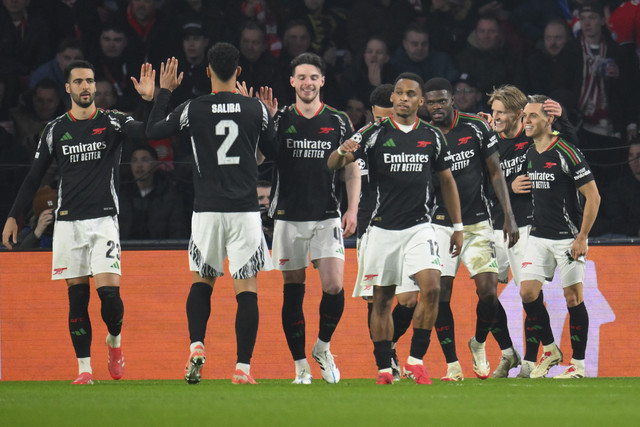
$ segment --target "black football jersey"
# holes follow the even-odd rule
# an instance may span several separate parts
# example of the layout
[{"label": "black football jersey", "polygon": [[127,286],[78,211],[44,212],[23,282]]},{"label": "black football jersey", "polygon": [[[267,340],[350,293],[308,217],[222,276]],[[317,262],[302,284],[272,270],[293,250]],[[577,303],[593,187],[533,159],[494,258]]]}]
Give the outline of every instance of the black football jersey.
[{"label": "black football jersey", "polygon": [[247,212],[260,210],[257,199],[257,180],[258,174],[256,156],[258,147],[268,160],[275,158],[277,151],[276,135],[273,122],[264,104],[256,98],[251,98],[230,92],[211,93],[185,102],[177,107],[164,119],[164,114],[171,92],[163,88],[158,95],[150,115],[147,127],[147,137],[154,139],[164,138],[181,130],[189,130],[194,160],[193,172],[195,197],[194,204],[194,212]]},{"label": "black football jersey", "polygon": [[78,120],[69,112],[51,121],[45,128],[41,136],[32,167],[20,191],[9,216],[14,217],[18,216],[32,200],[43,176],[52,160],[56,160],[60,177],[58,185],[58,199],[55,218],[60,221],[81,220],[116,215],[118,211],[119,165],[121,155],[122,141],[128,136],[139,138],[144,137],[144,123],[136,121],[130,116],[117,111],[97,109],[88,120]]},{"label": "black football jersey", "polygon": [[432,176],[434,172],[440,172],[450,167],[446,155],[446,144],[444,136],[438,129],[418,118],[412,130],[406,133],[398,127],[391,116],[361,129],[353,137],[361,146],[353,153],[356,160],[366,158],[369,174],[371,195],[375,202],[369,225],[391,230],[402,230],[418,224],[430,221]]},{"label": "black football jersey", "polygon": [[544,238],[557,240],[561,239],[574,238],[578,235],[582,219],[582,207],[580,201],[578,188],[594,179],[593,175],[581,152],[571,144],[557,136],[553,143],[543,152],[539,153],[533,144],[527,151],[526,159],[527,165],[526,171],[532,183],[531,193],[533,204],[533,224],[530,235]]},{"label": "black football jersey", "polygon": [[324,104],[312,118],[303,117],[294,104],[280,110],[274,118],[278,134],[279,148],[271,196],[270,215],[276,219],[296,221],[313,221],[339,217],[341,194],[339,190],[338,172],[329,170],[327,163],[329,155],[354,133],[351,122],[345,113]]},{"label": "black football jersey", "polygon": [[[447,158],[451,164],[451,170],[456,182],[460,198],[461,210],[463,224],[468,225],[477,223],[490,218],[489,208],[490,204],[487,193],[486,158],[497,152],[498,148],[498,137],[489,127],[486,121],[476,115],[454,111],[454,117],[451,129],[445,136],[447,141]],[[436,199],[438,203],[435,210],[433,222],[442,225],[451,226],[452,224],[447,212],[441,201],[443,200],[440,187],[436,184]]]}]

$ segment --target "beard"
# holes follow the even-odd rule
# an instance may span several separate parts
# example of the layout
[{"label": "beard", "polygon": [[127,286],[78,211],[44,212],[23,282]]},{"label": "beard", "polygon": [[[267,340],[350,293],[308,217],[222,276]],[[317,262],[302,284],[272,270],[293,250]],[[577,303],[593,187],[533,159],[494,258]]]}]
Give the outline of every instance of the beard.
[{"label": "beard", "polygon": [[72,99],[74,103],[78,105],[79,107],[86,108],[92,105],[94,101],[95,97],[95,93],[91,94],[90,93],[89,99],[85,101],[82,97],[82,94],[72,95]]}]

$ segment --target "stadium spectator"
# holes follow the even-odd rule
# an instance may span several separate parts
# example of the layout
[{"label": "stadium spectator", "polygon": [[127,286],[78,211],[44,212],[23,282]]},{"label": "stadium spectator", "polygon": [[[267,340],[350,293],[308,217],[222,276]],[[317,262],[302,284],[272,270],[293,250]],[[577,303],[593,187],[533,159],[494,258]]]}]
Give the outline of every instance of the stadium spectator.
[{"label": "stadium spectator", "polygon": [[475,28],[475,38],[471,40],[464,49],[456,55],[455,59],[459,69],[473,72],[478,84],[480,91],[483,95],[483,103],[487,100],[486,94],[491,92],[493,88],[508,83],[518,86],[522,85],[524,78],[523,70],[518,61],[507,52],[504,47],[504,40],[500,23],[495,16],[488,15],[478,18]]},{"label": "stadium spectator", "polygon": [[[293,12],[295,18],[305,20],[311,33],[311,51],[323,57],[326,63],[340,72],[345,64],[350,60],[348,49],[346,34],[346,10],[340,7],[331,6],[327,6],[325,0],[303,0],[299,5],[298,9]],[[340,61],[346,61],[342,63],[337,63]]]},{"label": "stadium spectator", "polygon": [[173,37],[180,38],[183,34],[183,26],[191,22],[198,22],[203,23],[204,33],[205,37],[212,43],[222,41],[228,42],[234,40],[234,36],[231,34],[230,27],[232,24],[224,12],[224,2],[201,0],[175,0],[173,1],[165,1],[163,5],[163,11],[165,16],[171,17],[174,24]]},{"label": "stadium spectator", "polygon": [[171,105],[176,106],[185,101],[211,92],[210,82],[206,72],[207,67],[206,52],[209,46],[209,40],[205,35],[204,27],[200,21],[193,21],[185,24],[182,29],[182,54],[179,61],[179,70],[183,75],[183,80],[180,86],[172,92]]},{"label": "stadium spectator", "polygon": [[115,89],[112,83],[108,80],[104,79],[96,80],[96,86],[95,101],[96,107],[108,110],[114,109],[118,101],[118,97]]},{"label": "stadium spectator", "polygon": [[604,7],[598,2],[586,1],[578,9],[578,16],[581,27],[580,47],[576,51],[562,57],[558,65],[559,80],[571,83],[572,97],[570,107],[576,108],[580,114],[582,126],[579,131],[579,146],[584,152],[597,182],[603,186],[619,177],[625,157],[624,144],[638,134],[638,114],[640,110],[640,100],[637,95],[640,90],[640,74],[637,58],[631,51],[623,49],[612,40],[604,29],[605,22]]},{"label": "stadium spectator", "polygon": [[624,47],[635,51],[640,59],[640,2],[636,1],[625,1],[617,7],[611,11],[609,18],[608,25],[609,29],[614,40],[619,44]]},{"label": "stadium spectator", "polygon": [[430,36],[430,45],[433,49],[453,55],[462,50],[466,45],[466,39],[468,35],[472,30],[474,25],[471,0],[432,0],[430,8],[427,14],[426,26],[429,30]]},{"label": "stadium spectator", "polygon": [[45,125],[63,111],[63,105],[58,90],[58,86],[56,82],[48,79],[44,79],[37,83],[34,87],[23,94],[23,99],[21,104],[11,109],[11,115],[14,122],[15,134],[16,142],[27,148],[31,156],[35,154],[38,142]]},{"label": "stadium spectator", "polygon": [[179,51],[179,39],[172,37],[173,33],[168,20],[159,9],[159,0],[130,0],[124,16],[120,16],[120,20],[126,30],[130,46],[132,50],[141,62],[148,62],[158,67],[161,62],[166,60],[166,58],[176,55]]},{"label": "stadium spectator", "polygon": [[65,38],[58,44],[56,56],[36,69],[31,75],[28,87],[33,88],[40,80],[47,79],[55,81],[59,87],[59,96],[67,108],[70,107],[71,100],[66,92],[65,85],[64,70],[70,62],[84,58],[82,43],[78,40],[74,38]]},{"label": "stadium spectator", "polygon": [[187,226],[182,207],[181,200],[171,179],[165,172],[158,170],[158,155],[155,149],[149,145],[140,145],[135,148],[130,158],[133,181],[122,185],[120,191],[120,235],[122,240],[169,239],[186,239],[188,235]]},{"label": "stadium spectator", "polygon": [[640,140],[634,138],[629,147],[628,161],[629,169],[622,178],[612,184],[604,194],[604,202],[605,213],[609,222],[609,230],[612,234],[617,235],[633,237],[640,237]]},{"label": "stadium spectator", "polygon": [[481,112],[486,112],[486,109],[482,103],[482,94],[479,90],[476,82],[470,73],[462,72],[458,78],[452,82],[453,90],[453,99],[455,108],[459,111],[474,114]]},{"label": "stadium spectator", "polygon": [[266,39],[266,34],[264,28],[254,21],[247,21],[243,26],[240,32],[240,37],[238,47],[241,54],[239,64],[242,70],[239,80],[244,81],[248,88],[253,88],[257,91],[261,87],[272,87],[277,96],[283,89],[277,86],[281,80],[278,74],[277,61],[267,48]]},{"label": "stadium spectator", "polygon": [[350,97],[347,101],[345,112],[351,121],[354,129],[359,129],[367,123],[371,122],[368,112],[363,101],[356,97]]},{"label": "stadium spectator", "polygon": [[52,246],[54,222],[54,211],[57,201],[57,192],[49,186],[45,185],[38,190],[35,195],[33,201],[33,213],[27,224],[18,234],[17,242],[14,248],[16,249],[25,250],[37,248],[50,249]]},{"label": "stadium spectator", "polygon": [[387,42],[390,52],[395,51],[400,45],[402,38],[402,32],[407,23],[415,19],[415,12],[407,0],[356,0],[348,12],[347,27],[349,46],[352,52],[359,52],[364,49],[368,40],[373,36],[378,34]]},{"label": "stadium spectator", "polygon": [[111,82],[115,89],[118,97],[117,109],[122,111],[131,112],[135,110],[139,103],[139,99],[133,84],[129,78],[140,68],[141,62],[141,58],[136,58],[128,49],[128,38],[124,29],[117,24],[109,23],[102,28],[99,41],[100,49],[94,53],[93,63],[96,67],[96,79],[106,79]]},{"label": "stadium spectator", "polygon": [[0,74],[12,74],[27,79],[32,70],[49,60],[54,53],[51,38],[49,22],[37,9],[33,8],[28,9],[31,0],[2,0],[0,7],[0,62]]},{"label": "stadium spectator", "polygon": [[[448,54],[430,49],[429,42],[429,35],[426,29],[421,25],[415,22],[408,25],[405,30],[403,39],[402,46],[397,49],[391,59],[392,64],[398,72],[411,72],[420,76],[425,81],[434,77],[440,77],[450,80],[455,79],[459,74],[452,59]],[[468,70],[473,68],[464,68]]]},{"label": "stadium spectator", "polygon": [[526,78],[526,87],[529,93],[542,94],[556,98],[564,104],[570,104],[570,81],[559,81],[560,77],[567,76],[566,72],[558,73],[563,55],[568,55],[567,51],[577,48],[577,44],[568,25],[564,19],[553,19],[547,23],[544,29],[543,39],[539,42],[536,50],[527,57],[525,70]]},{"label": "stadium spectator", "polygon": [[102,22],[100,17],[99,8],[104,2],[103,0],[50,0],[46,1],[39,1],[38,7],[42,8],[51,26],[51,32],[53,46],[58,45],[64,38],[73,38],[82,44],[83,48],[87,52],[98,48],[98,42],[99,34]]},{"label": "stadium spectator", "polygon": [[363,52],[357,55],[355,60],[342,76],[341,87],[346,98],[354,96],[360,99],[365,100],[367,108],[369,108],[368,100],[373,90],[381,84],[394,82],[397,72],[395,68],[391,63],[386,42],[375,35],[369,39]]},{"label": "stadium spectator", "polygon": [[20,186],[28,171],[28,166],[32,159],[26,147],[17,143],[9,132],[4,127],[0,126],[0,157],[2,165],[0,168],[0,194],[4,195],[0,199],[0,221],[5,221],[11,207],[12,200],[14,200]]}]

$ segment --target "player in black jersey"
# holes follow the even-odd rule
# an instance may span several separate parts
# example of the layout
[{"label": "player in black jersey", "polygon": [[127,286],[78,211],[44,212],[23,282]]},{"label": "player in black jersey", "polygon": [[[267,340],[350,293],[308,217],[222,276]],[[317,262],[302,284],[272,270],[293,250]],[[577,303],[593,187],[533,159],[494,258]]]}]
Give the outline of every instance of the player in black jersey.
[{"label": "player in black jersey", "polygon": [[[371,337],[374,343],[374,354],[378,368],[378,384],[393,384],[392,365],[392,341],[394,329],[391,307],[397,286],[410,279],[416,282],[420,295],[413,317],[413,334],[409,356],[404,367],[404,374],[419,384],[431,384],[422,360],[429,346],[431,331],[437,315],[440,273],[440,254],[430,222],[430,189],[433,172],[437,173],[442,186],[444,199],[450,215],[456,223],[461,221],[458,192],[446,158],[446,142],[443,134],[436,128],[417,118],[417,109],[423,102],[423,80],[413,73],[402,73],[396,80],[392,96],[393,112],[390,117],[365,127],[340,146],[329,158],[329,168],[336,169],[365,157],[368,161],[372,190],[376,198],[376,205],[360,248],[358,282],[359,286],[373,285],[373,311],[371,317]],[[453,232],[449,243],[441,248],[457,256],[462,246],[462,231]]]},{"label": "player in black jersey", "polygon": [[[599,193],[591,171],[582,154],[574,146],[555,134],[550,127],[554,117],[548,115],[542,107],[548,97],[536,95],[529,97],[524,110],[524,124],[526,135],[535,142],[527,151],[526,164],[533,204],[533,225],[521,269],[522,283],[520,293],[527,316],[532,319],[533,327],[543,345],[543,355],[529,377],[534,378],[546,376],[550,368],[562,361],[563,357],[553,338],[548,313],[539,295],[544,281],[552,279],[557,265],[562,277],[562,284],[569,313],[569,323],[573,356],[571,362],[565,371],[554,378],[581,378],[586,375],[584,363],[589,321],[583,297],[583,282],[586,260],[588,234],[596,218],[600,201]],[[585,197],[584,213],[579,200],[579,193]]]},{"label": "player in black jersey", "polygon": [[[522,121],[522,113],[528,99],[519,89],[511,85],[505,85],[496,89],[490,94],[488,103],[492,110],[492,115],[482,113],[478,114],[487,120],[498,134],[498,148],[500,159],[500,165],[506,181],[514,216],[519,227],[519,240],[513,247],[507,248],[502,238],[504,217],[495,193],[491,192],[492,206],[491,210],[498,267],[499,282],[508,283],[510,265],[515,284],[521,286],[520,270],[530,231],[533,213],[530,193],[515,193],[513,189],[531,188],[524,173],[526,152],[533,141],[526,135]],[[539,344],[531,327],[530,319],[526,318],[524,326],[525,338],[525,352],[518,378],[528,378],[536,363]],[[554,125],[570,142],[575,141],[575,130],[563,112],[559,103],[549,99],[544,104],[545,111],[556,118]],[[507,371],[494,372],[494,376],[507,376]],[[516,324],[521,319],[515,319]]]},{"label": "player in black jersey", "polygon": [[235,93],[236,79],[241,70],[238,66],[239,51],[229,43],[217,43],[208,52],[208,72],[213,92],[185,102],[177,107],[165,119],[164,114],[173,89],[177,87],[182,77],[177,75],[177,61],[173,58],[161,67],[160,80],[161,89],[151,112],[147,129],[147,136],[154,139],[163,138],[184,129],[189,129],[194,158],[193,166],[195,195],[192,231],[189,247],[190,269],[193,274],[193,282],[187,301],[187,316],[191,343],[189,359],[185,368],[185,380],[191,384],[197,384],[201,378],[200,371],[205,360],[204,338],[211,309],[211,295],[216,278],[222,276],[224,259],[228,256],[238,306],[236,315],[237,363],[232,382],[236,384],[256,384],[250,372],[250,362],[255,344],[258,326],[257,272],[272,269],[271,260],[262,230],[257,195],[258,157],[275,157],[277,150],[275,130],[267,109],[261,101]]},{"label": "player in black jersey", "polygon": [[[3,244],[10,249],[16,240],[18,226],[16,220],[31,201],[51,161],[55,159],[59,168],[58,201],[55,214],[52,279],[65,279],[68,286],[70,335],[79,364],[79,376],[72,384],[93,384],[90,351],[92,335],[88,309],[90,294],[89,277],[93,277],[102,306],[101,312],[108,329],[107,344],[109,355],[108,370],[114,379],[120,379],[125,371],[121,345],[121,332],[124,309],[119,290],[120,274],[120,246],[117,220],[118,202],[118,175],[122,141],[128,136],[144,138],[144,124],[121,112],[97,109],[94,102],[96,89],[93,65],[85,61],[73,61],[65,69],[66,89],[71,98],[71,110],[48,123],[42,134],[31,169],[20,189],[3,230]],[[155,73],[149,64],[143,64],[139,82],[132,78],[135,88],[145,101],[153,99]]]},{"label": "player in black jersey", "polygon": [[[411,323],[418,297],[414,284],[407,280],[407,286],[396,286],[396,293],[397,303],[392,312],[394,331],[392,341],[392,370],[394,381],[399,381],[401,377],[401,372],[395,348],[396,344],[401,336],[407,331]],[[376,202],[376,196],[370,188],[367,161],[366,156],[356,160],[362,174],[361,194],[358,212],[358,245],[369,225]],[[382,84],[372,91],[370,98],[371,110],[375,122],[386,118],[392,114],[394,108],[390,98],[394,88],[393,84]],[[368,303],[368,326],[370,330],[371,315],[373,307],[372,297],[373,293],[373,286],[367,285],[362,286],[357,282],[353,292],[354,297],[363,297]]]},{"label": "player in black jersey", "polygon": [[[503,229],[503,237],[511,247],[518,241],[518,230],[511,207],[505,181],[499,165],[497,136],[483,119],[476,115],[459,112],[453,108],[452,87],[446,79],[436,78],[427,81],[425,89],[425,102],[433,123],[446,135],[448,145],[447,155],[452,163],[452,172],[459,190],[463,225],[452,222],[441,207],[437,206],[434,213],[434,225],[439,245],[455,230],[464,229],[464,245],[459,259],[443,257],[439,314],[436,323],[436,330],[448,365],[447,374],[442,380],[459,381],[463,379],[462,372],[455,349],[454,323],[450,305],[453,282],[461,260],[465,265],[475,282],[478,295],[476,333],[469,343],[473,359],[473,371],[479,378],[486,379],[490,374],[490,368],[485,353],[485,340],[491,330],[502,351],[502,356],[497,372],[511,369],[520,364],[520,357],[514,348],[508,331],[506,314],[497,296],[498,269],[495,254],[486,185],[490,181],[500,202],[505,218]],[[440,198],[438,185],[436,187],[436,203]]]},{"label": "player in black jersey", "polygon": [[324,84],[325,61],[313,53],[302,53],[292,60],[290,82],[296,93],[296,103],[277,112],[277,103],[269,88],[261,88],[260,96],[274,114],[280,147],[273,180],[270,214],[275,219],[272,248],[277,270],[282,270],[284,283],[282,315],[283,328],[294,362],[296,374],[293,384],[310,384],[312,378],[305,352],[305,323],[303,310],[306,270],[310,259],[319,272],[323,293],[319,309],[320,320],[318,338],[312,349],[312,355],[319,364],[323,378],[327,383],[338,383],[340,374],[330,350],[330,341],[344,310],[343,272],[344,268],[344,250],[343,237],[348,237],[356,231],[358,202],[360,193],[360,171],[356,164],[346,168],[344,175],[347,193],[348,208],[341,220],[340,208],[339,175],[328,169],[326,160],[331,152],[353,133],[353,127],[347,115],[323,103],[319,91]]}]

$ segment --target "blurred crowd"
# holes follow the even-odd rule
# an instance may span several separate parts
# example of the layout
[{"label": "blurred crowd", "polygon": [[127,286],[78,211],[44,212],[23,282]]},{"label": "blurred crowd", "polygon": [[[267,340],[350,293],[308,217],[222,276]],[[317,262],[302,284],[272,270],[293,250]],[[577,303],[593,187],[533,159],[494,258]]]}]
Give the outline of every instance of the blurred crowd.
[{"label": "blurred crowd", "polygon": [[[559,102],[578,131],[578,145],[591,165],[602,195],[601,209],[592,236],[640,236],[640,140],[637,133],[640,108],[640,1],[540,0],[34,0],[0,0],[0,220],[4,220],[32,159],[44,124],[67,111],[70,103],[62,71],[71,60],[83,58],[95,64],[97,85],[96,106],[105,109],[116,109],[143,119],[143,105],[129,77],[138,76],[142,62],[150,62],[156,70],[168,57],[177,57],[185,79],[172,96],[172,106],[211,91],[206,72],[206,51],[214,42],[225,41],[236,45],[241,53],[242,80],[250,87],[271,86],[281,107],[296,99],[289,82],[289,62],[298,54],[310,51],[321,55],[327,63],[326,81],[322,95],[324,102],[347,113],[356,129],[371,121],[369,94],[379,84],[392,83],[399,72],[417,72],[424,80],[441,76],[453,82],[456,109],[472,113],[489,112],[486,95],[501,84],[513,84],[528,94],[546,94]],[[121,240],[188,239],[193,202],[191,152],[187,134],[164,140],[128,141],[123,148],[120,193]],[[55,204],[56,172],[54,165],[43,181],[31,212],[25,212],[21,219],[24,247],[50,246],[51,215]],[[263,199],[271,179],[271,164],[260,168]]]}]

